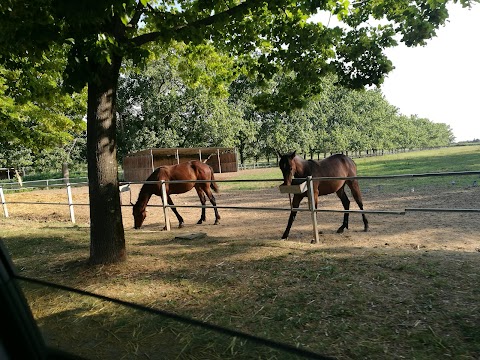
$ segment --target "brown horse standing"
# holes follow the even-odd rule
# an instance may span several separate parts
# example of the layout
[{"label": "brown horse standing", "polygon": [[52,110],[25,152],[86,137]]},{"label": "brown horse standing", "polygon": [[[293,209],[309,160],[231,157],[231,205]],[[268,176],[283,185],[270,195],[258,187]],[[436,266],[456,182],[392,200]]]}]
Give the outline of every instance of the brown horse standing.
[{"label": "brown horse standing", "polygon": [[[291,185],[293,177],[300,178],[305,178],[310,175],[314,178],[327,177],[352,177],[356,176],[356,166],[352,159],[342,154],[336,154],[320,161],[310,160],[304,160],[294,152],[286,155],[280,155],[279,167],[282,170],[284,181],[283,185]],[[345,210],[349,210],[350,202],[345,191],[345,184],[347,184],[351,190],[353,196],[360,209],[363,210],[362,198],[357,179],[347,180],[338,180],[314,180],[313,185],[315,209],[318,207],[318,195],[327,195],[335,192],[340,199]],[[291,211],[287,226],[283,235],[282,240],[288,238],[291,227],[296,215],[297,211]],[[292,205],[293,208],[298,208],[302,199],[308,195],[307,192],[300,194],[294,194]],[[337,231],[337,233],[342,233],[348,226],[349,213],[344,213],[344,218],[343,223]],[[368,231],[368,222],[364,213],[362,214],[364,225],[364,231]]]},{"label": "brown horse standing", "polygon": [[[214,173],[212,168],[208,165],[202,162],[194,160],[174,165],[159,167],[150,175],[146,181],[159,181],[163,180],[167,181],[178,180],[214,180]],[[197,193],[202,205],[206,205],[206,196],[214,207],[215,217],[215,225],[219,224],[220,216],[216,207],[216,201],[210,189],[218,193],[218,188],[216,182],[204,182],[200,183],[190,182],[185,183],[165,183],[168,205],[174,205],[170,195],[185,193],[195,187]],[[156,183],[148,183],[143,185],[140,191],[137,202],[133,206],[134,225],[135,229],[140,228],[146,216],[146,207],[149,200],[153,194],[162,197],[161,182]],[[172,210],[176,216],[179,222],[179,227],[183,227],[184,221],[174,206]],[[205,211],[203,207],[201,217],[197,224],[200,224],[206,220]]]}]

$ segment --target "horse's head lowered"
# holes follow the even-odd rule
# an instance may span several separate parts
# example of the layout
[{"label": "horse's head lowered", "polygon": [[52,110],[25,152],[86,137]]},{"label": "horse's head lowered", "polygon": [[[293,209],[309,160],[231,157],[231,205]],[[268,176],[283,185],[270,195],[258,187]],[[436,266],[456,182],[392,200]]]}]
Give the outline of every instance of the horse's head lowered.
[{"label": "horse's head lowered", "polygon": [[294,151],[294,152],[280,156],[279,166],[281,170],[283,175],[284,181],[283,185],[291,185],[293,177],[296,172],[296,164],[294,160],[294,159],[296,155],[296,151]]},{"label": "horse's head lowered", "polygon": [[139,229],[142,225],[146,217],[146,209],[139,204],[138,203],[134,205],[133,206],[134,228],[137,229]]}]

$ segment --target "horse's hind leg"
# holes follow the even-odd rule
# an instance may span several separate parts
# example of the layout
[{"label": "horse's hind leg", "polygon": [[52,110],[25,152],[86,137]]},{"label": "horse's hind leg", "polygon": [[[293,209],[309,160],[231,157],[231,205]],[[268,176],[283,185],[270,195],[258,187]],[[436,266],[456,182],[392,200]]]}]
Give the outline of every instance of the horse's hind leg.
[{"label": "horse's hind leg", "polygon": [[[206,197],[204,192],[200,187],[196,187],[197,194],[199,198],[202,205],[203,206],[205,206],[206,202]],[[206,222],[206,211],[205,207],[202,207],[201,216],[202,217],[198,220],[197,224],[202,224],[205,220]]]},{"label": "horse's hind leg", "polygon": [[213,207],[214,207],[215,219],[214,225],[218,225],[220,223],[219,221],[221,218],[218,211],[215,197],[214,196],[210,189],[210,185],[208,184],[207,183],[204,189],[203,188],[204,191],[207,195]]},{"label": "horse's hind leg", "polygon": [[174,213],[176,216],[179,223],[179,228],[182,228],[184,225],[184,220],[182,216],[180,215],[175,207],[173,207],[174,204],[170,196],[171,195],[167,195],[167,200],[168,204],[172,206],[171,208]]},{"label": "horse's hind leg", "polygon": [[[337,195],[340,199],[345,210],[349,210],[350,202],[346,194],[343,186],[341,189],[336,192]],[[343,233],[344,229],[348,229],[349,213],[347,212],[345,213],[344,214],[344,218],[343,223],[339,228],[336,233]]]},{"label": "horse's hind leg", "polygon": [[[348,185],[351,190],[353,196],[356,202],[360,209],[361,210],[363,210],[363,203],[359,185],[357,180],[353,180],[348,183]],[[368,231],[369,225],[368,226],[368,221],[365,214],[363,213],[362,212],[362,217],[364,225],[364,232]]]}]

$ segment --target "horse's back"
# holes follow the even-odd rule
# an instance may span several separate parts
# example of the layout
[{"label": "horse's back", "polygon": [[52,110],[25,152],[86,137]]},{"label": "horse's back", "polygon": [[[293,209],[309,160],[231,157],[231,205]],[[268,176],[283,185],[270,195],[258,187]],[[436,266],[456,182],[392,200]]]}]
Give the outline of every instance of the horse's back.
[{"label": "horse's back", "polygon": [[356,176],[356,165],[354,161],[346,155],[340,154],[334,154],[325,159],[318,161],[314,162],[318,165],[315,166],[316,170],[313,176],[336,177],[347,177]]},{"label": "horse's back", "polygon": [[[192,160],[190,161],[170,166],[165,166],[161,178],[164,180],[212,180],[213,170],[209,165],[197,160]],[[177,183],[169,184],[169,194],[177,194],[184,193],[190,190],[196,185],[193,181],[188,183]],[[200,186],[208,186],[208,184]]]},{"label": "horse's back", "polygon": [[197,174],[198,179],[203,180],[210,180],[215,177],[213,176],[214,172],[213,168],[209,165],[200,161],[192,161],[192,166],[195,170]]}]

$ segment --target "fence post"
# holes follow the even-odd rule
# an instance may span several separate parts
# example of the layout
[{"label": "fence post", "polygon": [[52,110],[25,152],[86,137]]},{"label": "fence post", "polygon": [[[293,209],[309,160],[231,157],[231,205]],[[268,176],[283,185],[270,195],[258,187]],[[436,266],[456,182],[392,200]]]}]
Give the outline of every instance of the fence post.
[{"label": "fence post", "polygon": [[3,208],[4,215],[7,219],[9,217],[8,212],[8,211],[7,207],[3,190],[3,187],[0,186],[0,196]]},{"label": "fence post", "polygon": [[70,216],[72,223],[75,223],[75,219],[73,203],[71,189],[70,183],[68,181],[67,186],[67,192],[69,208],[70,212]]},{"label": "fence post", "polygon": [[165,229],[166,231],[170,231],[171,230],[169,216],[168,209],[166,206],[167,202],[167,198],[166,189],[165,180],[161,180],[162,198],[163,209],[165,222]]},{"label": "fence post", "polygon": [[313,189],[312,176],[308,176],[307,179],[307,183],[308,199],[309,209],[311,213],[313,229],[315,243],[319,243],[318,225],[317,222],[317,214],[315,211],[315,207]]},{"label": "fence post", "polygon": [[222,173],[221,162],[219,150],[217,147],[217,158],[219,170],[219,173]]}]

